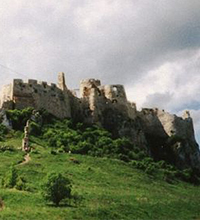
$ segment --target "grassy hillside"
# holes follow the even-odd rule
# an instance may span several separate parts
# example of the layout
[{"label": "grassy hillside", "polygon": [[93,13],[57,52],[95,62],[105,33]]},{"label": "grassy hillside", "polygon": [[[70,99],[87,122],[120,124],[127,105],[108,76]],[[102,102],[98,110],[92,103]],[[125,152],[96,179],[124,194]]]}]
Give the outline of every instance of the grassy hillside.
[{"label": "grassy hillside", "polygon": [[[25,109],[21,111],[18,110],[8,111],[7,116],[12,123],[14,130],[9,130],[0,123],[0,219],[10,220],[53,219],[51,220],[78,219],[101,219],[103,220],[112,219],[200,219],[200,189],[198,173],[191,169],[181,171],[164,161],[153,161],[153,159],[148,157],[147,152],[134,145],[129,139],[111,136],[113,135],[105,130],[96,126],[88,126],[81,123],[74,123],[68,120],[58,120],[54,118],[46,112],[42,112],[33,114],[33,109]],[[52,172],[61,173],[66,177],[69,178],[72,184],[72,189],[73,199],[61,202],[59,207],[45,201],[42,195],[42,185],[48,173]],[[27,154],[21,151],[21,146],[23,135],[23,129],[28,119],[32,118],[30,126],[31,153]],[[13,187],[8,186],[6,181],[10,178],[10,173],[16,171],[19,177],[17,184]]]},{"label": "grassy hillside", "polygon": [[[171,184],[161,179],[150,176],[141,170],[135,169],[129,164],[117,159],[101,158],[83,155],[63,153],[52,154],[51,149],[43,146],[42,140],[35,138],[32,146],[35,150],[30,153],[31,160],[26,163],[22,164],[24,153],[19,150],[21,146],[21,134],[19,131],[15,136],[6,139],[1,145],[12,145],[15,149],[0,151],[0,179],[4,176],[13,163],[18,172],[26,181],[27,191],[21,191],[14,189],[0,189],[0,196],[3,200],[4,206],[0,212],[0,219],[4,220],[51,219],[103,219],[183,219],[200,219],[200,186],[195,186],[189,183],[178,181]],[[71,180],[73,186],[72,190],[74,194],[76,193],[79,197],[78,203],[73,203],[67,206],[61,204],[61,207],[56,207],[45,202],[41,195],[41,185],[46,174],[52,171],[61,172]]]}]

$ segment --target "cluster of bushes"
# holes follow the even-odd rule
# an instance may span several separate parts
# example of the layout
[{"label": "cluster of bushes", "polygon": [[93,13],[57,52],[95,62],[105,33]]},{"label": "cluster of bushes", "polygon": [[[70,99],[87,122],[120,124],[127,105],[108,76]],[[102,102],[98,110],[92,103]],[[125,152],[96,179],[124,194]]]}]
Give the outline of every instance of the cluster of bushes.
[{"label": "cluster of bushes", "polygon": [[174,166],[169,164],[162,160],[160,161],[155,162],[152,158],[148,157],[147,157],[140,161],[138,161],[134,160],[129,163],[134,167],[142,170],[149,175],[159,178],[160,178],[170,183],[172,183],[177,180],[180,180],[188,182],[195,184],[199,184],[200,182],[200,180],[197,174],[191,169],[186,169],[182,170],[178,169]]},{"label": "cluster of bushes", "polygon": [[0,141],[3,141],[5,136],[8,132],[8,128],[2,124],[0,124]]},{"label": "cluster of bushes", "polygon": [[4,145],[0,146],[0,152],[3,152],[8,151],[12,152],[16,150],[14,147],[15,146],[9,145]]},{"label": "cluster of bushes", "polygon": [[8,110],[6,111],[6,115],[8,119],[9,120],[11,121],[13,129],[18,130],[23,130],[26,124],[27,120],[29,120],[32,114],[33,110],[33,108],[26,108],[22,110],[16,110],[18,109],[12,110]]},{"label": "cluster of bushes", "polygon": [[70,120],[65,120],[61,122],[59,121],[55,121],[54,124],[44,126],[41,136],[47,143],[47,145],[53,149],[57,149],[60,152],[69,152],[80,154],[84,154],[101,157],[105,156],[113,158],[117,158],[123,160],[127,162],[136,159],[140,159],[145,158],[146,154],[135,146],[129,139],[125,138],[121,138],[113,139],[111,133],[99,127],[95,126],[86,127],[81,123],[74,125]]},{"label": "cluster of bushes", "polygon": [[[14,130],[19,130],[23,131],[24,128],[26,124],[27,120],[33,120],[31,121],[32,127],[32,133],[36,135],[39,135],[41,131],[41,129],[44,124],[48,124],[54,121],[55,119],[55,118],[52,114],[48,113],[45,109],[41,109],[40,111],[34,111],[34,108],[30,107],[29,107],[22,110],[15,109],[13,110],[8,110],[6,111],[6,115],[8,119],[11,123]],[[1,126],[0,128],[1,129]],[[1,131],[0,132],[1,134]]]},{"label": "cluster of bushes", "polygon": [[25,178],[20,177],[15,167],[13,166],[12,166],[1,181],[1,187],[4,188],[15,188],[19,190],[27,190],[26,183],[27,182],[23,179]]},{"label": "cluster of bushes", "polygon": [[[41,193],[43,197],[47,202],[51,202],[57,206],[59,205],[61,201],[64,201],[64,204],[68,204],[72,202],[75,204],[79,203],[82,199],[82,197],[76,194],[72,194],[72,185],[70,180],[65,176],[60,173],[48,173],[41,186]],[[4,188],[14,188],[18,190],[31,191],[26,182],[18,173],[17,169],[13,166],[12,166],[1,180],[1,187]]]}]

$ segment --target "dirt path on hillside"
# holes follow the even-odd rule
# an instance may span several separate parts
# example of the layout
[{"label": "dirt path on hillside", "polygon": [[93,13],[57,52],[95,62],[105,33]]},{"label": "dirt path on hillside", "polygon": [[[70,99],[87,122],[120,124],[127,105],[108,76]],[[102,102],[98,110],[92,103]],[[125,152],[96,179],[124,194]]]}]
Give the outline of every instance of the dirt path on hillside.
[{"label": "dirt path on hillside", "polygon": [[24,160],[21,164],[20,162],[20,165],[23,165],[27,163],[31,160],[31,158],[29,154],[29,153],[24,156]]}]

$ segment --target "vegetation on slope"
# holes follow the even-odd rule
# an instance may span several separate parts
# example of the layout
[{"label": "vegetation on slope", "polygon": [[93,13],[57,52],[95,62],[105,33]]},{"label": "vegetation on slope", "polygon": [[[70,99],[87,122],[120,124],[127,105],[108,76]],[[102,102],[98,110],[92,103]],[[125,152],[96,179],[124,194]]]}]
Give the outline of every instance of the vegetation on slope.
[{"label": "vegetation on slope", "polygon": [[[68,120],[60,121],[52,118],[46,113],[32,123],[32,134],[31,138],[32,148],[30,155],[31,159],[28,163],[22,164],[24,153],[20,150],[23,133],[18,130],[2,133],[1,135],[3,142],[0,143],[0,180],[4,179],[13,165],[19,177],[24,181],[25,185],[20,191],[15,188],[0,188],[0,195],[2,202],[2,209],[0,203],[0,219],[92,219],[198,219],[200,215],[199,201],[200,203],[199,187],[186,182],[180,181],[181,178],[191,182],[191,171],[180,171],[163,161],[155,162],[146,156],[145,152],[141,151],[128,140],[123,138],[114,139],[109,132],[97,127],[91,127],[81,124],[74,124]],[[51,203],[46,203],[42,196],[42,186],[47,174],[52,171],[56,173],[61,172],[63,176],[70,179],[73,195],[77,195],[75,200],[61,203],[61,207],[56,207]]]}]

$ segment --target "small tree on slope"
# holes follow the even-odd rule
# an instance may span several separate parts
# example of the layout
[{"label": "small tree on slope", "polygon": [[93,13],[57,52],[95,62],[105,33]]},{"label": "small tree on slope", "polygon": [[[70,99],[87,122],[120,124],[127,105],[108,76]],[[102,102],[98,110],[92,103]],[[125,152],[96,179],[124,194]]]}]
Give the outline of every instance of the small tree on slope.
[{"label": "small tree on slope", "polygon": [[59,173],[50,173],[47,177],[47,178],[44,184],[43,185],[43,195],[45,199],[45,200],[53,202],[56,206],[58,206],[61,200],[72,197],[71,196],[71,184],[70,180]]}]

